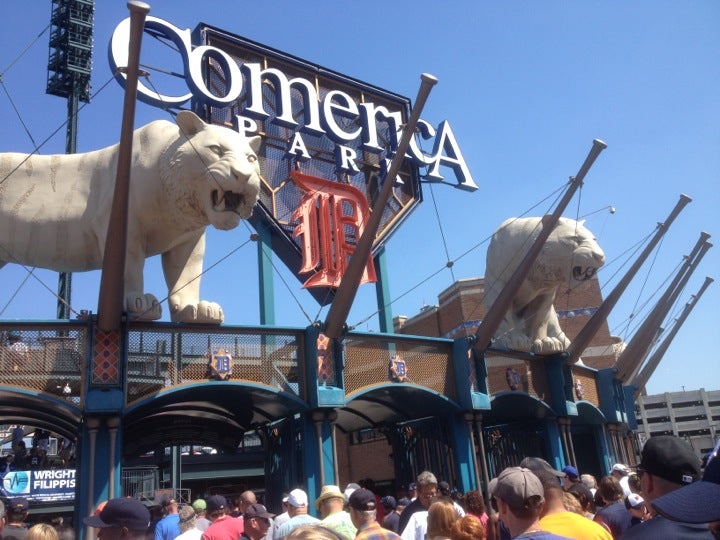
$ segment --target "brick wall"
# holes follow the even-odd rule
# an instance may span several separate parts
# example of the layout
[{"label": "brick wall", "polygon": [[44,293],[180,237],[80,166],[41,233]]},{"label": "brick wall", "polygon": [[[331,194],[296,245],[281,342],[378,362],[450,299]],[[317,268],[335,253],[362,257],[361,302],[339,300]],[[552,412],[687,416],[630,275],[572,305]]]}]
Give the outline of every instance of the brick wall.
[{"label": "brick wall", "polygon": [[[462,329],[464,323],[481,320],[484,315],[482,304],[485,281],[481,278],[470,278],[457,281],[438,295],[438,306],[427,308],[414,316],[404,317],[402,326],[396,324],[396,332],[413,335],[456,337],[473,333],[477,327]],[[598,279],[594,278],[572,290],[559,289],[554,306],[559,315],[561,327],[568,337],[572,340],[589,320],[592,314],[601,304],[603,300]],[[598,369],[611,367],[615,362],[619,347],[619,339],[610,335],[609,328],[605,320],[581,357],[585,365]],[[495,378],[500,376],[494,373]]]}]

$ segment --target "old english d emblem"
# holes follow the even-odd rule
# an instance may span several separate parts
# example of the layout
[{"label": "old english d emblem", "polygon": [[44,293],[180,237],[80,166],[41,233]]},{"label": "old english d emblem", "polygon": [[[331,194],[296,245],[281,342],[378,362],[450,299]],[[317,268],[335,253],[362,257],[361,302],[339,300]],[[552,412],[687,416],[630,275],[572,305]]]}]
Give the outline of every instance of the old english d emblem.
[{"label": "old english d emblem", "polygon": [[225,348],[213,348],[208,366],[208,377],[213,380],[228,380],[232,373],[232,358],[231,354],[227,352]]},{"label": "old english d emblem", "polygon": [[[303,288],[322,287],[338,287],[347,268],[350,256],[354,253],[356,244],[363,232],[370,212],[365,198],[362,192],[353,186],[323,179],[304,174],[294,170],[289,174],[293,180],[305,193],[292,218],[298,222],[293,231],[293,237],[301,237],[302,261],[301,273],[315,272],[303,283]],[[377,280],[372,257],[369,256],[360,284],[373,282]]]}]

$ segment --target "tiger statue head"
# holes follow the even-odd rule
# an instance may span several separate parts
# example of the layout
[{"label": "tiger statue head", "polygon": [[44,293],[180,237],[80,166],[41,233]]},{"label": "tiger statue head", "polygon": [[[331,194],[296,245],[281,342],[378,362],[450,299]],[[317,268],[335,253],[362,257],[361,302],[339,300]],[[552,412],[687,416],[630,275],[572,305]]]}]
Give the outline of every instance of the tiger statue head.
[{"label": "tiger statue head", "polygon": [[193,224],[199,226],[210,224],[221,231],[235,228],[241,220],[249,218],[260,195],[261,177],[257,154],[262,139],[258,136],[247,138],[235,131],[219,126],[207,124],[191,111],[180,111],[176,120],[182,136],[175,140],[165,151],[165,158],[160,161],[160,173],[167,196],[183,207],[183,220],[194,219]]},{"label": "tiger statue head", "polygon": [[[554,354],[566,350],[571,342],[561,329],[553,303],[558,289],[562,285],[572,288],[595,277],[597,270],[605,263],[605,256],[592,233],[581,222],[567,218],[560,218],[513,300],[509,309],[495,334],[494,344],[501,347],[540,354]],[[542,217],[516,218],[507,220],[495,231],[488,249],[486,263],[484,304],[486,313],[494,302],[542,229]]]}]

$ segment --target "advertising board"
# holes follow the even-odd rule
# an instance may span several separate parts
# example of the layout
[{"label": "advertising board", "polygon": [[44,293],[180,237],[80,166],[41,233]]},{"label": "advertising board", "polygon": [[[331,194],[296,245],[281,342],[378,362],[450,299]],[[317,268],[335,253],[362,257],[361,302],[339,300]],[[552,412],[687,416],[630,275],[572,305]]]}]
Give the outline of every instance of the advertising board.
[{"label": "advertising board", "polygon": [[[263,181],[260,203],[251,220],[256,229],[269,232],[273,250],[323,305],[330,302],[340,276],[333,270],[344,267],[362,231],[363,216],[367,215],[380,191],[411,108],[410,100],[397,94],[322,67],[203,23],[191,33],[157,17],[146,17],[145,33],[168,44],[178,54],[186,89],[164,89],[140,80],[137,99],[168,110],[190,107],[208,122],[231,127],[248,136],[259,135],[263,141],[258,154]],[[395,182],[392,195],[382,211],[381,222],[372,247],[374,255],[422,199],[421,182],[444,182],[447,172],[454,174],[459,189],[470,191],[477,189],[449,123],[443,120],[436,128],[422,119]],[[120,84],[127,82],[122,67],[127,64],[129,24],[128,18],[116,27],[109,49],[110,64]],[[293,172],[334,184],[324,184],[324,195],[338,186],[331,205],[296,181]],[[319,225],[303,222],[303,205],[328,209],[312,213]],[[353,187],[362,196],[348,198],[347,191],[339,186]],[[374,272],[369,261],[368,281],[373,281]],[[322,231],[334,240],[323,243]]]},{"label": "advertising board", "polygon": [[0,496],[7,498],[24,497],[31,502],[53,502],[73,500],[75,495],[76,469],[44,469],[42,470],[12,471],[6,473],[2,478],[0,490]]}]

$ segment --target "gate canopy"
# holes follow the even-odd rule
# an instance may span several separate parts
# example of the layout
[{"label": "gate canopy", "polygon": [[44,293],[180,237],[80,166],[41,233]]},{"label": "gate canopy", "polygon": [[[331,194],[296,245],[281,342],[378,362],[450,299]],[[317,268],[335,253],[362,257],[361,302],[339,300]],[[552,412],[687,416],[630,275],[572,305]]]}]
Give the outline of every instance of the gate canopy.
[{"label": "gate canopy", "polygon": [[347,432],[393,424],[435,416],[441,416],[462,411],[460,406],[442,394],[432,391],[425,387],[409,384],[398,384],[393,383],[375,386],[353,395],[343,408],[338,411],[337,426]]},{"label": "gate canopy", "polygon": [[213,383],[204,383],[165,391],[126,410],[123,427],[123,452],[128,458],[160,447],[182,445],[199,445],[234,451],[240,443],[244,432],[260,425],[291,416],[307,408],[306,404],[290,394],[275,391],[267,387],[225,381]]},{"label": "gate canopy", "polygon": [[524,392],[514,391],[510,391],[497,394],[491,399],[491,411],[483,411],[483,423],[486,425],[505,423],[525,418],[536,419],[553,418],[555,414],[549,406],[543,401],[531,395]]},{"label": "gate canopy", "polygon": [[69,403],[47,395],[19,389],[10,390],[5,388],[0,388],[0,413],[2,417],[2,423],[7,424],[31,425],[38,428],[45,429],[70,440],[75,440],[78,435],[81,418],[81,410]]},{"label": "gate canopy", "polygon": [[573,424],[602,425],[607,421],[604,414],[596,406],[589,402],[585,401],[578,401],[577,404],[578,417],[571,417]]}]

